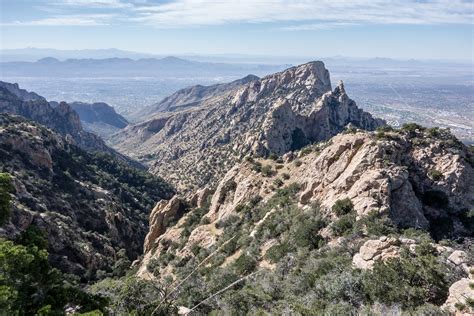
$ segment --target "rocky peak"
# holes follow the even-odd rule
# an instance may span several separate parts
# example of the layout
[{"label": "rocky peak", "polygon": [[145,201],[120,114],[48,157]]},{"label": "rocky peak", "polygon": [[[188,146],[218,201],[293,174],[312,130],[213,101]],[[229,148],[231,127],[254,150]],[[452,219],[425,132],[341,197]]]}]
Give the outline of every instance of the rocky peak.
[{"label": "rocky peak", "polygon": [[43,97],[33,92],[29,92],[26,90],[20,88],[18,84],[19,83],[11,83],[0,81],[0,87],[5,89],[20,99],[24,101],[31,101],[36,100],[47,101]]},{"label": "rocky peak", "polygon": [[35,93],[21,89],[15,84],[0,82],[0,113],[5,113],[19,115],[48,127],[54,130],[64,136],[70,141],[82,148],[88,150],[107,152],[116,155],[121,159],[126,161],[130,161],[128,158],[116,153],[113,149],[109,148],[101,138],[92,133],[85,131],[82,126],[79,116],[70,105],[65,102],[61,102],[57,105],[48,103],[45,98],[39,96]]},{"label": "rocky peak", "polygon": [[[322,62],[318,61],[293,67],[257,80],[252,80],[244,84],[234,82],[229,84],[207,87],[194,87],[182,90],[167,98],[160,105],[174,113],[159,113],[149,120],[129,126],[111,139],[117,149],[150,164],[151,171],[162,175],[181,188],[187,190],[191,184],[201,186],[215,181],[230,169],[232,165],[244,156],[249,154],[261,156],[272,154],[282,155],[289,151],[298,149],[312,142],[326,140],[340,132],[349,124],[362,129],[372,130],[385,123],[358,108],[355,102],[346,95],[341,84],[332,92],[329,73]],[[189,173],[186,179],[175,179],[184,171]]]}]

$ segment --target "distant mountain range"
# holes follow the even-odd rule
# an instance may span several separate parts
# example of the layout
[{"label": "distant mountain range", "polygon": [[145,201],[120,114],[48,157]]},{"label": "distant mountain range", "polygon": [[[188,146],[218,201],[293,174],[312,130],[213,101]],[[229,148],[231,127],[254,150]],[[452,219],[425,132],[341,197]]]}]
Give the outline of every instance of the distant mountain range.
[{"label": "distant mountain range", "polygon": [[242,74],[256,73],[258,74],[281,70],[285,66],[271,65],[247,64],[232,64],[201,62],[193,61],[170,56],[161,59],[151,58],[144,58],[136,60],[128,58],[86,59],[69,59],[62,61],[52,57],[43,58],[35,62],[7,62],[1,63],[1,76],[37,76],[42,77],[46,76],[67,77],[95,77],[100,76],[123,77],[137,76],[158,77],[168,77],[173,78],[183,76],[242,76]]},{"label": "distant mountain range", "polygon": [[71,50],[62,50],[47,48],[40,48],[28,47],[30,48],[12,49],[6,49],[0,50],[0,59],[2,62],[21,61],[28,61],[33,62],[49,56],[62,60],[76,58],[93,58],[97,59],[112,58],[132,58],[137,59],[142,58],[157,57],[157,55],[121,50],[113,48],[105,49],[93,49]]}]

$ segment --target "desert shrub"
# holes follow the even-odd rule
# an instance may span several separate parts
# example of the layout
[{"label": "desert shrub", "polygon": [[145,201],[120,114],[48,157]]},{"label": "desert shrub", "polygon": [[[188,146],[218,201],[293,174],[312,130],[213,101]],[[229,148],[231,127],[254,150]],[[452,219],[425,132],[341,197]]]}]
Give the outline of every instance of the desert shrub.
[{"label": "desert shrub", "polygon": [[390,126],[386,125],[388,126],[382,126],[377,128],[375,133],[376,139],[382,140],[383,139],[394,139],[397,137],[395,136],[390,134],[386,134],[393,131],[394,129]]},{"label": "desert shrub", "polygon": [[293,247],[289,244],[287,242],[283,242],[283,243],[275,245],[269,248],[265,254],[265,259],[269,260],[270,262],[275,263],[279,261],[282,258],[289,252],[293,251]]},{"label": "desert shrub", "polygon": [[376,132],[390,132],[394,130],[393,127],[392,127],[388,125],[384,125],[386,126],[381,126],[376,129]]},{"label": "desert shrub", "polygon": [[283,173],[282,176],[283,179],[286,180],[290,179],[290,175],[287,173]]},{"label": "desert shrub", "polygon": [[243,253],[237,258],[233,264],[233,268],[234,267],[237,274],[242,275],[247,274],[251,272],[255,269],[257,263],[255,259],[251,256],[245,253]]},{"label": "desert shrub", "polygon": [[261,171],[262,175],[267,176],[265,177],[270,177],[274,175],[274,171],[273,171],[271,166],[269,165],[265,165],[261,167]]},{"label": "desert shrub", "polygon": [[342,133],[345,134],[353,134],[357,133],[357,128],[352,127],[348,127],[347,129],[346,127]]},{"label": "desert shrub", "polygon": [[418,130],[420,131],[424,131],[425,129],[425,128],[418,124],[414,123],[405,123],[404,125],[403,123],[401,130],[407,132],[414,132]]},{"label": "desert shrub", "polygon": [[[147,280],[131,276],[127,276],[117,279],[112,279],[108,278],[98,282],[90,286],[89,290],[92,294],[102,296],[107,298],[109,302],[109,307],[116,315],[150,315],[155,308],[157,308],[162,299],[165,292],[164,290],[165,286],[161,284],[156,280]],[[158,309],[156,315],[166,315],[173,314],[177,312],[176,308],[169,300],[165,300]]]},{"label": "desert shrub", "polygon": [[397,230],[392,221],[385,215],[381,214],[377,211],[373,210],[356,222],[355,227],[355,231],[361,231],[365,232],[368,236],[382,236],[397,233]]},{"label": "desert shrub", "polygon": [[238,240],[239,239],[235,238],[231,240],[230,240],[223,246],[221,251],[228,256],[232,254],[237,250],[238,246]]},{"label": "desert shrub", "polygon": [[271,152],[268,157],[268,158],[272,160],[276,160],[278,157],[278,155],[276,153],[272,152]]},{"label": "desert shrub", "polygon": [[341,199],[336,201],[332,207],[332,211],[338,216],[344,215],[354,211],[354,207],[352,201],[348,198],[344,198],[346,199]]},{"label": "desert shrub", "polygon": [[290,229],[290,239],[293,244],[299,247],[309,247],[313,249],[320,248],[324,243],[324,238],[319,235],[319,231],[326,226],[326,222],[322,219],[318,217],[314,218],[306,215],[295,217],[293,224]]},{"label": "desert shrub", "polygon": [[433,169],[428,172],[429,177],[435,181],[439,181],[443,179],[443,174],[439,171],[435,169]]},{"label": "desert shrub", "polygon": [[364,290],[370,302],[378,302],[389,305],[396,304],[401,304],[404,309],[412,309],[427,303],[440,305],[445,301],[448,291],[448,284],[446,280],[446,276],[447,268],[439,262],[436,256],[437,252],[431,245],[426,243],[418,246],[414,254],[407,250],[403,251],[400,257],[392,258],[386,261],[377,261],[372,271],[368,271],[365,276],[363,282]]},{"label": "desert shrub", "polygon": [[302,165],[302,161],[297,159],[295,160],[294,161],[295,165],[298,167]]},{"label": "desert shrub", "polygon": [[13,192],[14,188],[11,182],[11,178],[9,174],[5,173],[0,173],[0,226],[4,225],[8,220],[10,216],[10,193]]},{"label": "desert shrub", "polygon": [[335,236],[343,236],[348,234],[352,232],[353,229],[356,222],[356,215],[351,213],[342,216],[337,220],[333,222],[331,228]]},{"label": "desert shrub", "polygon": [[278,178],[273,181],[273,185],[277,187],[281,187],[284,183],[280,178]]}]

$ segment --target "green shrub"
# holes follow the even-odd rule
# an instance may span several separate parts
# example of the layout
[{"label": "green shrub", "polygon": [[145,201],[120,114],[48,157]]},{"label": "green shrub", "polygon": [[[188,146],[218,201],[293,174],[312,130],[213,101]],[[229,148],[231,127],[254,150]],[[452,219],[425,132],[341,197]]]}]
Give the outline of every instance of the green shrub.
[{"label": "green shrub", "polygon": [[393,127],[392,127],[388,125],[384,125],[386,126],[381,126],[376,129],[376,132],[392,132],[394,130]]},{"label": "green shrub", "polygon": [[429,177],[433,180],[435,181],[439,181],[443,179],[444,176],[443,175],[441,172],[435,169],[428,171],[428,173]]},{"label": "green shrub", "polygon": [[4,225],[8,220],[10,216],[10,193],[13,193],[14,188],[12,184],[10,175],[7,173],[0,173],[0,226]]},{"label": "green shrub", "polygon": [[332,211],[338,216],[344,215],[350,213],[354,211],[354,207],[352,201],[348,198],[344,198],[346,199],[341,199],[336,201],[334,205],[332,207]]},{"label": "green shrub", "polygon": [[277,187],[281,187],[284,183],[280,178],[278,178],[273,181],[273,185]]},{"label": "green shrub", "polygon": [[392,221],[385,215],[380,214],[377,210],[373,210],[356,222],[355,226],[355,230],[364,231],[367,235],[372,236],[383,236],[395,233],[397,233],[397,230]]},{"label": "green shrub", "polygon": [[349,234],[353,229],[356,222],[356,215],[350,213],[342,216],[332,224],[331,228],[335,236],[343,236]]},{"label": "green shrub", "polygon": [[274,175],[274,171],[273,171],[271,166],[269,165],[265,165],[261,167],[261,172],[264,176],[269,177],[273,176]]},{"label": "green shrub", "polygon": [[374,302],[378,302],[389,305],[396,304],[401,304],[403,308],[415,308],[426,303],[441,305],[446,299],[448,291],[448,284],[446,280],[447,268],[438,261],[436,250],[430,244],[422,244],[417,247],[415,255],[407,250],[402,252],[400,257],[392,258],[386,261],[377,261],[374,266],[373,270],[366,273],[363,283],[365,293],[367,294],[370,301]]},{"label": "green shrub", "polygon": [[248,255],[244,253],[237,258],[233,264],[233,266],[235,269],[237,274],[242,275],[247,274],[251,272],[255,269],[257,263],[255,259],[249,255]]},{"label": "green shrub", "polygon": [[16,242],[0,239],[0,310],[6,315],[34,315],[48,312],[53,315],[62,315],[64,311],[64,306],[68,304],[81,306],[82,312],[98,309],[105,311],[106,300],[98,296],[87,294],[76,285],[74,280],[69,279],[59,271],[50,266],[48,260],[48,253],[44,246],[48,246],[45,240],[41,240],[38,231],[31,230],[28,236],[22,236],[17,240],[21,242]]},{"label": "green shrub", "polygon": [[326,226],[325,221],[318,217],[314,218],[307,216],[299,216],[294,218],[295,219],[290,229],[290,239],[293,244],[299,247],[309,247],[312,249],[316,249],[321,247],[324,243],[324,238],[318,233],[322,228]]},{"label": "green shrub", "polygon": [[276,153],[272,152],[271,152],[268,157],[268,158],[272,160],[276,160],[278,157],[278,155]]},{"label": "green shrub", "polygon": [[420,131],[424,131],[425,129],[425,128],[418,124],[414,123],[405,123],[404,125],[403,123],[401,130],[407,132],[414,132],[418,130]]},{"label": "green shrub", "polygon": [[273,246],[269,248],[265,254],[265,259],[266,259],[273,263],[276,263],[287,254],[287,253],[292,251],[294,249],[286,242],[279,244]]},{"label": "green shrub", "polygon": [[262,165],[261,163],[257,161],[258,162],[253,163],[251,169],[256,172],[261,172],[262,170]]}]

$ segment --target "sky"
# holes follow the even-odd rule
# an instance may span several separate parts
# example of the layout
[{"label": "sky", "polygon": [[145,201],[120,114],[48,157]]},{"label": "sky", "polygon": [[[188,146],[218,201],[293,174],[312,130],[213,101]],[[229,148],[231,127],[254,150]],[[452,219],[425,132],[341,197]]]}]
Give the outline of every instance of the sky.
[{"label": "sky", "polygon": [[314,56],[385,57],[403,59],[426,59],[473,60],[474,40],[474,0],[302,0],[70,0],[0,0],[1,49],[31,47],[65,49],[87,49],[110,48],[157,54],[232,54],[282,56]]}]

